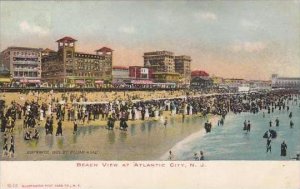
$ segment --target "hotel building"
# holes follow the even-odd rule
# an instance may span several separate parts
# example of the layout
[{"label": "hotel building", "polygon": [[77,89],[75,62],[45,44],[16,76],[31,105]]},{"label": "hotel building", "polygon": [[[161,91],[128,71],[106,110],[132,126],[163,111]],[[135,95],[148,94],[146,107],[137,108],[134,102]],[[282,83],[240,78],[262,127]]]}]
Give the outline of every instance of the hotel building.
[{"label": "hotel building", "polygon": [[58,51],[56,52],[51,50],[43,51],[42,64],[42,80],[50,85],[54,86],[65,87],[95,87],[100,86],[104,83],[110,83],[112,80],[112,62],[113,50],[107,47],[104,47],[98,50],[96,50],[96,54],[92,54],[80,52],[76,51],[76,40],[70,37],[64,37],[64,38],[57,40],[58,46]]},{"label": "hotel building", "polygon": [[15,85],[36,85],[40,83],[41,77],[41,53],[42,49],[37,48],[19,47],[8,47],[7,49],[1,52],[1,61],[4,67],[8,69],[10,73],[12,81]]},{"label": "hotel building", "polygon": [[272,88],[292,88],[296,89],[294,88],[300,89],[300,77],[280,77],[276,74],[273,74],[272,77]]},{"label": "hotel building", "polygon": [[191,79],[191,57],[189,56],[183,55],[181,56],[175,56],[175,72],[180,74],[182,78],[182,84],[186,85],[190,85]]}]

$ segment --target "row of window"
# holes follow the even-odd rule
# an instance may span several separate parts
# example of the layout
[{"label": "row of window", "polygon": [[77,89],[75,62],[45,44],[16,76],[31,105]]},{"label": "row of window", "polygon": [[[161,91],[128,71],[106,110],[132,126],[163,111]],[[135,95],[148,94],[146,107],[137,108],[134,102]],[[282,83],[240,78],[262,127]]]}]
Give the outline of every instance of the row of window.
[{"label": "row of window", "polygon": [[15,70],[14,75],[14,77],[38,77],[39,73],[38,75],[38,72],[16,72]]},{"label": "row of window", "polygon": [[24,52],[20,51],[22,52],[18,51],[16,51],[12,53],[14,54],[12,55],[18,55],[33,56],[39,56],[40,54],[41,53],[31,52],[25,52],[27,51]]}]

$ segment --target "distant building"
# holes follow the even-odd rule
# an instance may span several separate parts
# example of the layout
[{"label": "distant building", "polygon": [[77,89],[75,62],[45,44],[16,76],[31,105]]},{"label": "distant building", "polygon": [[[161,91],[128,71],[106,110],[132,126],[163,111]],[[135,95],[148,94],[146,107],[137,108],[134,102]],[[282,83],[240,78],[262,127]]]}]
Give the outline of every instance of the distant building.
[{"label": "distant building", "polygon": [[228,87],[231,88],[237,88],[241,86],[244,86],[249,83],[244,79],[238,78],[226,78],[222,81],[224,81],[223,84]]},{"label": "distant building", "polygon": [[272,77],[272,88],[295,88],[299,89],[300,87],[300,77],[279,77],[278,74],[273,74]]},{"label": "distant building", "polygon": [[124,83],[129,81],[130,79],[129,75],[129,71],[128,67],[120,66],[113,66],[112,73],[113,80],[112,82],[113,84],[120,83]]},{"label": "distant building", "polygon": [[146,80],[152,80],[154,79],[153,72],[154,72],[152,68],[150,68],[139,66],[130,66],[129,69],[129,76],[131,79]]},{"label": "distant building", "polygon": [[209,74],[207,72],[200,70],[196,70],[191,72],[191,82],[190,86],[191,88],[202,89],[210,87],[213,85],[213,82],[211,78],[209,78]]},{"label": "distant building", "polygon": [[95,87],[101,85],[106,82],[106,83],[110,83],[112,80],[112,62],[113,50],[107,47],[104,47],[98,50],[96,50],[96,54],[92,54],[80,52],[76,52],[75,45],[76,40],[70,37],[64,37],[64,38],[57,40],[58,46],[58,51],[54,52],[51,50],[45,51],[43,52],[42,67],[42,79],[46,82],[51,85],[70,87],[77,87],[81,86],[90,87]]},{"label": "distant building", "polygon": [[189,85],[191,76],[190,75],[190,71],[191,57],[189,56],[184,55],[180,56],[174,56],[174,53],[169,51],[155,51],[153,52],[148,52],[144,53],[144,67],[150,68],[154,71],[153,72],[154,81],[157,82],[165,83],[170,82],[178,85],[179,86],[183,84],[184,85]]},{"label": "distant building", "polygon": [[0,86],[9,86],[11,82],[11,75],[9,70],[2,65],[0,65]]},{"label": "distant building", "polygon": [[186,85],[190,85],[191,77],[191,57],[189,56],[183,55],[181,56],[175,56],[175,72],[180,74],[182,79],[182,84]]},{"label": "distant building", "polygon": [[172,72],[174,73],[166,72],[156,72],[152,75],[154,75],[154,81],[158,83],[175,83],[173,84],[179,83],[180,79],[180,74],[178,73]]},{"label": "distant building", "polygon": [[175,67],[174,56],[173,52],[165,51],[156,51],[154,52],[148,52],[144,53],[144,66],[147,67],[151,67],[154,71],[155,72],[165,72],[174,73],[175,71]]},{"label": "distant building", "polygon": [[211,78],[213,82],[214,85],[218,85],[223,84],[224,80],[222,77],[212,76]]},{"label": "distant building", "polygon": [[37,48],[21,47],[8,47],[7,49],[1,52],[1,61],[4,67],[8,69],[10,73],[12,81],[15,85],[31,85],[29,84],[35,85],[39,84],[41,79],[41,53],[42,49]]}]

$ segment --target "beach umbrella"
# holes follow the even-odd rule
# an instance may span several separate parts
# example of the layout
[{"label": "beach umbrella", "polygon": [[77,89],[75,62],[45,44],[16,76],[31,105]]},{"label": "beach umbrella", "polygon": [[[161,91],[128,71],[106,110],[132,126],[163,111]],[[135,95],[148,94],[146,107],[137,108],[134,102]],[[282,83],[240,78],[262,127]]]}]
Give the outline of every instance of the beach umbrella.
[{"label": "beach umbrella", "polygon": [[277,136],[277,132],[274,130],[268,130],[270,131],[266,131],[263,136],[263,138],[268,138],[269,136],[268,132],[269,134],[270,132],[270,136],[273,138],[276,138]]}]

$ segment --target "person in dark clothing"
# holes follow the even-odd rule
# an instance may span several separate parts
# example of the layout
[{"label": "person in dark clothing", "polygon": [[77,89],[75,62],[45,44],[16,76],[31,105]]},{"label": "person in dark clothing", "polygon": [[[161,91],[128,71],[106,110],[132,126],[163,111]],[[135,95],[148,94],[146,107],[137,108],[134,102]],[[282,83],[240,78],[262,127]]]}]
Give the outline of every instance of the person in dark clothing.
[{"label": "person in dark clothing", "polygon": [[1,132],[5,132],[6,127],[7,125],[7,120],[5,116],[2,116],[1,121]]},{"label": "person in dark clothing", "polygon": [[290,112],[289,117],[291,120],[292,116],[292,112]]},{"label": "person in dark clothing", "polygon": [[34,134],[32,138],[35,139],[39,139],[39,133],[37,129],[35,129]]},{"label": "person in dark clothing", "polygon": [[14,138],[15,137],[11,136],[11,142],[9,151],[10,157],[13,157],[15,152]]},{"label": "person in dark clothing", "polygon": [[24,140],[31,140],[31,133],[27,130],[24,137]]},{"label": "person in dark clothing", "polygon": [[290,128],[293,128],[294,124],[292,120],[290,122]]},{"label": "person in dark clothing", "polygon": [[6,156],[8,153],[8,145],[9,144],[5,143],[3,145],[3,152],[2,156]]},{"label": "person in dark clothing", "polygon": [[127,128],[128,126],[125,120],[126,119],[121,119],[120,122],[120,129],[126,131],[127,131]]},{"label": "person in dark clothing", "polygon": [[267,140],[267,147],[266,145],[267,149],[266,152],[270,151],[271,154],[271,138],[270,136]]},{"label": "person in dark clothing", "polygon": [[4,136],[3,141],[4,144],[7,143],[8,139],[8,137],[6,133],[5,132],[3,138]]},{"label": "person in dark clothing", "polygon": [[275,121],[276,123],[277,128],[279,125],[279,119],[277,117]]},{"label": "person in dark clothing", "polygon": [[286,144],[284,140],[283,143],[281,145],[281,156],[286,156],[287,145]]},{"label": "person in dark clothing", "polygon": [[247,130],[247,123],[245,119],[244,124],[243,130]]},{"label": "person in dark clothing", "polygon": [[247,132],[250,132],[251,126],[250,120],[248,120],[247,128]]},{"label": "person in dark clothing", "polygon": [[204,160],[204,156],[203,151],[200,151],[200,159],[199,157],[200,161]]},{"label": "person in dark clothing", "polygon": [[270,119],[269,126],[272,127],[272,121]]},{"label": "person in dark clothing", "polygon": [[54,119],[52,115],[49,123],[49,134],[53,135],[51,134],[53,134],[53,119]]},{"label": "person in dark clothing", "polygon": [[78,123],[76,119],[75,118],[74,123],[73,134],[77,134]]},{"label": "person in dark clothing", "polygon": [[45,126],[46,135],[50,133],[50,121],[49,116],[46,121]]},{"label": "person in dark clothing", "polygon": [[300,154],[299,153],[295,155],[297,156],[293,158],[290,159],[300,160]]},{"label": "person in dark clothing", "polygon": [[58,126],[56,132],[56,136],[61,135],[62,136],[63,135],[62,132],[62,123],[61,119],[59,119],[58,124]]}]

